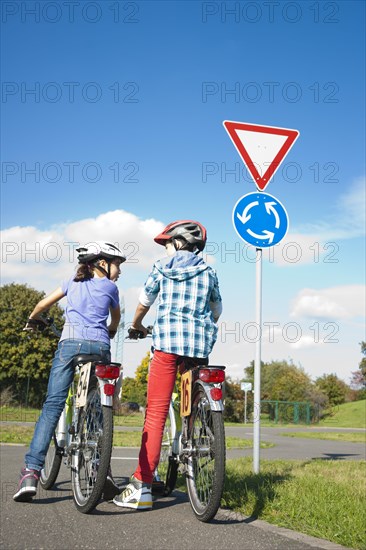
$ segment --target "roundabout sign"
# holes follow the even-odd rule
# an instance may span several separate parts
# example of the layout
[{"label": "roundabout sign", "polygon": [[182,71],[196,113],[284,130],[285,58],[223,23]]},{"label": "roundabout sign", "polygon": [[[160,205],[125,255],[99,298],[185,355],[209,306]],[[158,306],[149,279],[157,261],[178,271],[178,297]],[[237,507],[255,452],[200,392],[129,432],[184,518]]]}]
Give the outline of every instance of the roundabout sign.
[{"label": "roundabout sign", "polygon": [[251,245],[260,248],[268,248],[276,245],[284,238],[287,232],[289,223],[287,212],[281,202],[273,196],[262,192],[255,192],[244,195],[240,198],[235,205],[233,211],[232,219],[234,227],[239,237]]}]

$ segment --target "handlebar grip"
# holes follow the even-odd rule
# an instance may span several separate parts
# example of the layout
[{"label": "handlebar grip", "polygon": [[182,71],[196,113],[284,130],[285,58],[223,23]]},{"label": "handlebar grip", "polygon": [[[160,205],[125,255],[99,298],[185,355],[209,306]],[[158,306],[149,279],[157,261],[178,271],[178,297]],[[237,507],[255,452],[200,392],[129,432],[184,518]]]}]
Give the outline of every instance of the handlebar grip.
[{"label": "handlebar grip", "polygon": [[43,331],[48,326],[44,319],[37,319],[29,318],[23,330],[26,331],[38,331],[36,330]]},{"label": "handlebar grip", "polygon": [[132,328],[128,329],[128,338],[131,339],[137,340],[138,339],[142,339],[146,337],[147,336],[152,334],[153,327],[154,326],[150,325],[146,327],[147,333],[148,334],[144,335],[144,332],[137,329]]}]

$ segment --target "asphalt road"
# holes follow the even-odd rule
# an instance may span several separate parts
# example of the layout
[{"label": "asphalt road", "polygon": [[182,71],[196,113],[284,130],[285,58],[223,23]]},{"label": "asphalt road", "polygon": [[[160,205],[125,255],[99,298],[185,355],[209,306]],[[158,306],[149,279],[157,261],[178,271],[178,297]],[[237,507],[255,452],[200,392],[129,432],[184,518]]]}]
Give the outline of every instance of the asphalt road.
[{"label": "asphalt road", "polygon": [[[69,471],[63,466],[54,490],[46,492],[40,489],[32,504],[15,503],[12,498],[17,486],[17,481],[25,450],[25,446],[0,446],[1,471],[1,535],[0,546],[2,550],[65,549],[113,550],[122,548],[129,550],[180,550],[194,548],[215,550],[223,548],[241,550],[304,550],[313,548],[340,549],[341,546],[270,525],[264,522],[241,516],[221,509],[211,524],[203,524],[196,520],[185,494],[175,491],[171,497],[156,500],[152,511],[142,512],[123,510],[107,502],[101,502],[91,516],[79,514],[73,504]],[[137,449],[114,449],[112,464],[114,474],[119,484],[124,484],[136,465]],[[341,453],[328,444],[339,442],[323,441],[322,454],[325,459],[336,452],[342,458],[349,457],[349,452]],[[304,447],[300,441],[282,437],[282,442]],[[360,444],[352,444],[358,448],[352,452],[354,459],[362,454],[359,448]],[[318,456],[319,452],[316,448],[313,453]],[[249,454],[241,450],[241,455]],[[263,450],[263,459],[267,452]],[[228,428],[228,434],[233,430]]]}]

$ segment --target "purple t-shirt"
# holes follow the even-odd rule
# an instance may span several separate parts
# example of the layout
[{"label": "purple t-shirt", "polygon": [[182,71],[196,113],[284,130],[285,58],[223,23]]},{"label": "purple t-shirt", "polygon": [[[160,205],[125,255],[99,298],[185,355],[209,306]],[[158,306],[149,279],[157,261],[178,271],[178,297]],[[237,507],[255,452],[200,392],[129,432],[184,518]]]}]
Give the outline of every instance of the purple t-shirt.
[{"label": "purple t-shirt", "polygon": [[71,339],[91,340],[104,342],[109,344],[110,340],[107,328],[107,321],[110,307],[114,309],[119,305],[119,294],[117,286],[106,277],[99,278],[97,277],[88,280],[77,282],[73,281],[74,276],[68,280],[62,282],[62,290],[67,297],[67,304],[65,312],[66,319],[60,340]]}]

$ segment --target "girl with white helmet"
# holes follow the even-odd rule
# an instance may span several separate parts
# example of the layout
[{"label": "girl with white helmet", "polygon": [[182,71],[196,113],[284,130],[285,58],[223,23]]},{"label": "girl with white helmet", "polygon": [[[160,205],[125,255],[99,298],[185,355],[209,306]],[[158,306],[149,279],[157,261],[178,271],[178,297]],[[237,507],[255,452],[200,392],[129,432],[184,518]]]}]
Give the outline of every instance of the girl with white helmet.
[{"label": "girl with white helmet", "polygon": [[[65,322],[56,353],[53,360],[48,385],[47,396],[31,442],[29,451],[25,456],[25,467],[21,470],[19,486],[13,498],[17,501],[30,501],[36,493],[38,482],[51,439],[63,409],[74,374],[72,363],[75,355],[82,354],[99,354],[102,360],[110,361],[110,338],[115,335],[120,319],[119,296],[118,289],[115,283],[120,275],[120,266],[126,259],[123,253],[112,243],[98,241],[87,246],[77,249],[79,265],[76,274],[62,282],[61,286],[39,302],[31,313],[24,330],[35,330],[46,326],[39,316],[66,295]],[[107,327],[107,320],[110,313],[111,321]],[[110,483],[114,483],[111,477]]]}]

